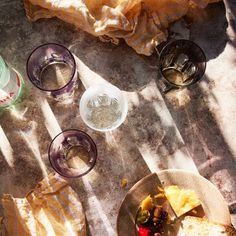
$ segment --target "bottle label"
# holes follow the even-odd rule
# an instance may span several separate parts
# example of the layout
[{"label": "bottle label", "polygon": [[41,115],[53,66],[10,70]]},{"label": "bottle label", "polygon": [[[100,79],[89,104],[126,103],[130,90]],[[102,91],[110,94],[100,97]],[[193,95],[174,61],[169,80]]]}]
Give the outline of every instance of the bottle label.
[{"label": "bottle label", "polygon": [[9,69],[10,71],[10,79],[6,85],[2,88],[0,90],[0,107],[5,107],[10,105],[17,99],[19,95],[21,90],[22,82],[19,76],[13,69]]},{"label": "bottle label", "polygon": [[9,68],[1,56],[0,57],[0,88],[2,88],[9,82],[10,78],[10,72]]}]

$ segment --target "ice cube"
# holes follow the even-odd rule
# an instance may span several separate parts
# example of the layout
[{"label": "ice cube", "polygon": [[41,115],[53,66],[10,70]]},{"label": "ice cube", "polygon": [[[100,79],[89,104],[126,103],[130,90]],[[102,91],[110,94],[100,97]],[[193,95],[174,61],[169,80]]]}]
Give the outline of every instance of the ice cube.
[{"label": "ice cube", "polygon": [[110,100],[108,96],[105,94],[101,95],[100,94],[97,98],[98,104],[104,106],[109,104],[109,100]]},{"label": "ice cube", "polygon": [[81,142],[77,139],[78,138],[73,136],[71,137],[67,137],[66,139],[67,143],[71,146],[77,146],[81,145]]},{"label": "ice cube", "polygon": [[97,99],[93,99],[95,98],[91,99],[90,99],[87,104],[87,108],[91,109],[91,111],[94,107],[95,108],[99,106],[98,100],[97,102]]},{"label": "ice cube", "polygon": [[116,98],[112,98],[114,99],[111,99],[111,105],[113,110],[117,110],[119,106],[118,100]]},{"label": "ice cube", "polygon": [[165,57],[163,65],[164,68],[169,68],[167,67],[174,66],[172,65],[175,57],[175,54],[169,54]]},{"label": "ice cube", "polygon": [[186,63],[188,63],[189,59],[189,58],[186,54],[182,53],[178,55],[176,61],[175,59],[175,64],[177,67],[178,68],[183,68]]},{"label": "ice cube", "polygon": [[94,105],[92,100],[89,100],[87,104],[87,108],[93,108],[94,106]]},{"label": "ice cube", "polygon": [[190,78],[192,79],[194,78],[192,78],[195,73],[196,73],[197,69],[195,65],[191,62],[188,62],[184,68],[183,67],[182,71],[184,75],[183,83],[184,81],[184,83],[188,82]]},{"label": "ice cube", "polygon": [[91,145],[89,141],[85,140],[83,140],[82,143],[83,147],[88,151],[86,152],[90,152],[91,148]]}]

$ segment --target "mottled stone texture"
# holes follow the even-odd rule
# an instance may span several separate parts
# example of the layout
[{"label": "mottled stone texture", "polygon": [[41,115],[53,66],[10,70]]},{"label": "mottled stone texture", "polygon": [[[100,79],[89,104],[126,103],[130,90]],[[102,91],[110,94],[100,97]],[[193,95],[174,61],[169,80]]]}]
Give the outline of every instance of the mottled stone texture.
[{"label": "mottled stone texture", "polygon": [[[0,140],[1,144],[0,159],[0,193],[10,193],[17,197],[22,197],[41,179],[46,172],[52,171],[48,160],[47,151],[51,139],[61,130],[68,128],[77,128],[88,132],[97,144],[98,148],[98,162],[93,171],[82,179],[70,180],[71,184],[80,196],[85,210],[91,235],[115,235],[116,218],[119,206],[125,194],[132,185],[150,172],[168,168],[183,168],[198,171],[218,187],[229,204],[234,225],[236,221],[236,140],[234,136],[236,132],[236,84],[235,80],[236,70],[236,61],[235,20],[236,3],[227,2],[226,12],[223,3],[213,4],[193,19],[187,18],[172,27],[172,36],[189,38],[199,44],[205,50],[208,62],[205,77],[197,84],[181,91],[172,91],[164,96],[158,90],[158,59],[156,55],[149,57],[138,55],[130,48],[122,43],[117,46],[100,42],[99,40],[57,19],[47,19],[32,23],[26,19],[22,2],[17,0],[0,0],[0,52],[10,65],[20,72],[25,80],[25,87],[23,96],[20,102],[11,110],[2,111],[0,115]],[[83,84],[96,82],[103,79],[117,86],[124,91],[129,101],[129,111],[127,119],[121,127],[111,133],[101,133],[93,131],[85,126],[80,117],[78,107],[78,101],[85,88],[80,81],[73,101],[70,105],[60,104],[47,98],[29,83],[25,70],[25,64],[28,56],[32,49],[45,42],[57,42],[69,47],[76,57],[78,65],[78,71]],[[128,178],[128,185],[124,190],[119,186],[122,178]]]}]

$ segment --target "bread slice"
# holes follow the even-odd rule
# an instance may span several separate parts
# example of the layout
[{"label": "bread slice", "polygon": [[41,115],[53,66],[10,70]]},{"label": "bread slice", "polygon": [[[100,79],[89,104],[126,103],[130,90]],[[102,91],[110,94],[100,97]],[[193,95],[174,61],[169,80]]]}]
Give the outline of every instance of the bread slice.
[{"label": "bread slice", "polygon": [[183,232],[184,232],[184,236],[236,236],[236,231],[233,227],[217,223],[211,222],[209,220],[202,218],[194,217],[190,216],[186,216],[182,222]]}]

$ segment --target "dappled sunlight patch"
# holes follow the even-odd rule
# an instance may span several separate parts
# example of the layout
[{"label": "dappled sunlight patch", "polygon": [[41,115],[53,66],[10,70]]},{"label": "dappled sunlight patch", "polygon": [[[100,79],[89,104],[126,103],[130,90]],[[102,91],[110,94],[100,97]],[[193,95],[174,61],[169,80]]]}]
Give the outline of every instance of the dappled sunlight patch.
[{"label": "dappled sunlight patch", "polygon": [[4,131],[0,125],[0,150],[2,153],[6,161],[11,168],[15,167],[14,166],[13,151],[13,150],[11,145]]},{"label": "dappled sunlight patch", "polygon": [[97,180],[99,177],[99,173],[93,168],[89,173],[88,175],[87,173],[87,178],[89,182],[93,183],[93,182],[97,181]]},{"label": "dappled sunlight patch", "polygon": [[[166,150],[162,150],[162,153],[157,152],[151,149],[148,144],[145,144],[140,147],[137,147],[139,150],[144,160],[149,168],[151,172],[156,172],[161,170],[170,168],[185,169],[191,170],[195,172],[198,172],[197,168],[194,163],[187,149],[188,148],[183,147],[178,149],[173,153],[169,155],[168,151],[165,146],[162,145],[161,148]],[[164,157],[162,154],[165,154]]]},{"label": "dappled sunlight patch", "polygon": [[113,132],[106,132],[105,135],[106,143],[107,143],[109,147],[116,148],[118,151],[118,145],[115,138],[112,133]]},{"label": "dappled sunlight patch", "polygon": [[88,180],[87,176],[83,176],[81,179],[83,183],[88,196],[87,200],[89,205],[89,210],[86,211],[86,214],[89,219],[93,219],[95,217],[93,216],[99,215],[102,222],[103,223],[108,234],[109,235],[115,235],[115,233],[111,224],[111,223],[107,217],[100,202],[94,192],[91,185]]},{"label": "dappled sunlight patch", "polygon": [[208,106],[210,111],[212,108],[216,108],[218,107],[219,99],[216,95],[215,92],[216,82],[212,80],[210,82],[209,78],[208,80],[204,79],[199,85],[200,88],[203,94],[206,95],[203,99],[204,99],[204,104]]},{"label": "dappled sunlight patch", "polygon": [[47,214],[46,214],[44,209],[42,208],[41,208],[38,213],[38,218],[43,224],[44,225],[45,225],[49,234],[50,235],[55,236],[56,234],[51,223],[50,222],[49,218],[47,216]]},{"label": "dappled sunlight patch", "polygon": [[138,93],[136,92],[123,92],[126,97],[128,101],[129,106],[129,110],[132,110],[134,106],[135,107],[138,107],[140,103]]},{"label": "dappled sunlight patch", "polygon": [[190,171],[198,172],[197,168],[193,161],[193,160],[188,151],[186,147],[182,147],[182,148],[177,150],[171,155],[166,158],[166,160],[168,164],[168,168],[183,169],[192,170]]},{"label": "dappled sunlight patch", "polygon": [[73,228],[71,224],[68,220],[65,220],[65,226],[70,234],[70,236],[77,236],[78,234]]},{"label": "dappled sunlight patch", "polygon": [[[236,126],[234,120],[236,112],[236,94],[234,86],[234,78],[233,73],[235,69],[233,67],[231,75],[227,73],[226,78],[225,76],[218,80],[214,80],[215,83],[213,87],[211,88],[208,83],[201,83],[200,87],[203,92],[207,95],[205,99],[206,101],[207,108],[214,120],[214,123],[216,123],[219,130],[224,139],[225,143],[227,144],[230,151],[235,157],[236,153],[236,140],[233,135],[236,131]],[[216,127],[211,127],[214,129]]]},{"label": "dappled sunlight patch", "polygon": [[125,158],[123,153],[125,152],[123,147],[120,142],[121,137],[121,133],[117,130],[115,131],[106,132],[105,136],[106,138],[106,142],[110,148],[114,149],[116,153],[120,159],[123,167],[125,168],[126,166]]},{"label": "dappled sunlight patch", "polygon": [[145,144],[141,146],[142,147],[137,146],[138,149],[147,165],[151,172],[158,172],[160,169],[158,165],[159,157],[159,156],[156,152],[152,151],[148,145],[149,144]]},{"label": "dappled sunlight patch", "polygon": [[17,119],[22,121],[26,121],[27,119],[25,117],[26,112],[28,111],[28,107],[26,107],[22,110],[20,110],[15,106],[13,105],[10,110],[11,115],[15,117]]},{"label": "dappled sunlight patch", "polygon": [[39,104],[41,108],[45,121],[45,125],[52,139],[58,134],[62,132],[62,131],[58,122],[48,102],[45,98],[41,98],[43,99],[40,99]]},{"label": "dappled sunlight patch", "polygon": [[150,83],[145,86],[146,87],[142,89],[139,93],[145,100],[150,101],[150,102],[154,100],[158,100],[162,99],[161,96],[161,95],[154,80],[153,79]]},{"label": "dappled sunlight patch", "polygon": [[184,90],[180,90],[176,92],[176,96],[178,100],[179,106],[180,107],[185,107],[190,101],[191,100],[189,95],[189,91],[186,89],[182,89]]},{"label": "dappled sunlight patch", "polygon": [[198,165],[198,169],[200,173],[204,176],[206,176],[210,174],[211,174],[209,170],[209,169],[213,167],[213,169],[217,168],[215,169],[221,168],[222,163],[221,163],[223,160],[223,158],[218,156],[213,156],[209,157],[208,155],[208,160],[204,162],[200,165]]},{"label": "dappled sunlight patch", "polygon": [[152,106],[156,112],[159,117],[161,121],[161,124],[167,127],[175,126],[174,120],[172,119],[171,115],[167,109],[165,104],[163,103],[165,102],[161,102],[153,101],[152,104]]},{"label": "dappled sunlight patch", "polygon": [[[136,146],[150,170],[153,172],[157,171],[161,169],[174,168],[176,163],[177,168],[183,168],[189,166],[190,169],[197,171],[196,167],[190,154],[185,149],[185,144],[173,118],[166,105],[165,101],[161,96],[159,100],[160,93],[155,84],[150,83],[149,85],[145,87],[142,91],[138,93],[140,103],[136,111],[135,117],[136,119],[131,128],[132,134],[136,141]],[[180,92],[179,97],[181,105],[185,104],[182,100],[182,95]],[[187,93],[187,101],[189,98],[188,91]]]},{"label": "dappled sunlight patch", "polygon": [[185,107],[188,105],[191,100],[188,89],[186,87],[185,89],[177,90],[176,90],[171,93],[166,95],[166,98],[169,103],[176,109],[180,108]]},{"label": "dappled sunlight patch", "polygon": [[223,52],[215,59],[208,62],[207,67],[207,73],[210,78],[213,77],[215,76],[213,75],[221,76],[225,76],[226,74],[226,70],[229,70],[230,72],[230,69],[234,68],[235,64],[235,55],[236,49],[234,45],[230,43],[227,43],[225,48]]},{"label": "dappled sunlight patch", "polygon": [[24,140],[34,155],[37,161],[38,162],[43,174],[43,176],[47,176],[47,169],[42,159],[39,147],[39,143],[38,143],[36,131],[37,127],[37,123],[35,121],[31,121],[30,123],[31,125],[31,129],[27,131],[19,131]]},{"label": "dappled sunlight patch", "polygon": [[82,83],[86,89],[92,85],[102,83],[110,83],[108,82],[98,74],[93,71],[83,62],[75,55],[74,56],[76,63],[77,69],[79,73],[79,77]]}]

